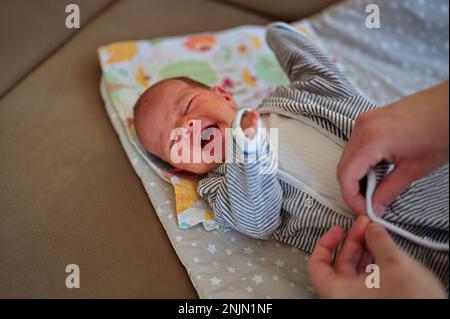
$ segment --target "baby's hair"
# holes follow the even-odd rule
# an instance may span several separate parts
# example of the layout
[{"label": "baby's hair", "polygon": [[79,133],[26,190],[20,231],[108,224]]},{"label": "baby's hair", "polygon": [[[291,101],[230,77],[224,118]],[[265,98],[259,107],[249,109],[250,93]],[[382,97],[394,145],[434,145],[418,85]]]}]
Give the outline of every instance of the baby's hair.
[{"label": "baby's hair", "polygon": [[210,89],[210,87],[200,82],[194,80],[188,77],[180,76],[182,77],[177,77],[165,79],[158,82],[146,89],[140,96],[136,102],[133,108],[133,111],[135,115],[138,109],[143,103],[147,95],[153,90],[159,86],[170,80],[179,80],[184,82],[192,86],[193,86],[205,89]]}]

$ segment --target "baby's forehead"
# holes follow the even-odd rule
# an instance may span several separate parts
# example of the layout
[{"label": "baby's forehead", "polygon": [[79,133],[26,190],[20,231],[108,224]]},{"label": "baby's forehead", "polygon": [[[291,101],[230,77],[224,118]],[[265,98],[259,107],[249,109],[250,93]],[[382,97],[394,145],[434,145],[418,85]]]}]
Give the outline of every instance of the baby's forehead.
[{"label": "baby's forehead", "polygon": [[152,87],[148,90],[147,95],[145,99],[149,102],[151,102],[154,100],[159,100],[162,98],[167,102],[172,101],[176,102],[180,96],[184,94],[190,87],[188,84],[178,80],[167,80],[160,84],[158,82],[152,89]]},{"label": "baby's forehead", "polygon": [[[158,83],[148,89],[143,95],[141,104],[138,109],[136,116],[137,130],[147,131],[150,127],[155,131],[163,130],[168,123],[166,120],[173,115],[183,98],[189,91],[189,85],[180,80],[167,80],[162,83]],[[149,140],[153,140],[157,136],[154,134],[142,134]]]},{"label": "baby's forehead", "polygon": [[149,88],[144,93],[142,97],[142,109],[146,110],[140,114],[150,114],[151,117],[156,114],[163,115],[175,109],[181,105],[187,95],[188,96],[194,92],[203,90],[205,89],[193,81],[182,78],[175,78],[171,79],[168,79],[158,82]]},{"label": "baby's forehead", "polygon": [[186,81],[181,79],[175,78],[173,79],[167,79],[159,82],[155,84],[155,88],[157,89],[166,90],[171,90],[175,89],[178,90],[182,90],[191,87],[192,85]]}]

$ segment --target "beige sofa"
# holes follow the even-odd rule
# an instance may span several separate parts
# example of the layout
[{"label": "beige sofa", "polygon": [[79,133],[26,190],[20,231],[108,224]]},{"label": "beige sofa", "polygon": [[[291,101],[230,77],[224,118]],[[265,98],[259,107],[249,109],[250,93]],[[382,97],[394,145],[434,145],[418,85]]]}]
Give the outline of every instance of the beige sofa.
[{"label": "beige sofa", "polygon": [[[266,24],[274,20],[297,20],[324,7],[334,1],[282,0],[236,0],[218,1],[196,0],[74,0],[5,0],[0,2],[0,68],[0,293],[1,298],[88,298],[92,297],[161,298],[196,298],[197,294],[169,241],[138,178],[131,167],[106,114],[99,92],[100,72],[96,49],[101,45],[120,40],[153,38],[211,30],[219,30],[243,24]],[[65,6],[69,3],[78,3],[81,13],[81,28],[70,30],[65,27]],[[67,265],[73,263],[80,266],[80,289],[68,289],[65,284]]]}]

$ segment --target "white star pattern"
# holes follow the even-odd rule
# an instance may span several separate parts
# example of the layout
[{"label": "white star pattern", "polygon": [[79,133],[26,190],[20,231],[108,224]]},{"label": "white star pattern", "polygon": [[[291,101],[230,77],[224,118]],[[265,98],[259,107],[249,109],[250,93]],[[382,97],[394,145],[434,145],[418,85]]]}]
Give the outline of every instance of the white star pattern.
[{"label": "white star pattern", "polygon": [[314,293],[315,293],[315,291],[314,287],[310,286],[308,286],[306,287],[309,292]]},{"label": "white star pattern", "polygon": [[275,276],[272,276],[273,281],[279,281],[279,277],[277,275],[273,275]]},{"label": "white star pattern", "polygon": [[292,271],[292,272],[297,273],[298,272],[297,268],[293,268]]},{"label": "white star pattern", "polygon": [[193,260],[195,261],[193,262],[199,262],[199,258],[195,257]]},{"label": "white star pattern", "polygon": [[247,262],[246,264],[249,268],[250,266],[251,268],[252,264],[251,262]]},{"label": "white star pattern", "polygon": [[198,246],[197,245],[197,243],[196,242],[192,242],[191,246],[192,245],[194,247]]},{"label": "white star pattern", "polygon": [[196,278],[197,280],[201,280],[202,278],[202,276],[201,275],[197,275]]},{"label": "white star pattern", "polygon": [[228,256],[232,254],[232,250],[231,249],[227,249],[225,252],[227,256],[228,254]]},{"label": "white star pattern", "polygon": [[263,277],[263,276],[259,274],[255,274],[252,280],[253,280],[257,285],[262,283],[264,282]]},{"label": "white star pattern", "polygon": [[216,246],[212,244],[208,244],[208,246],[207,250],[212,254],[213,254],[217,251]]},{"label": "white star pattern", "polygon": [[267,260],[263,257],[261,257],[260,260],[262,262],[266,261]]},{"label": "white star pattern", "polygon": [[248,255],[252,255],[254,251],[249,247],[245,247],[247,248],[244,248],[244,253]]},{"label": "white star pattern", "polygon": [[276,266],[280,267],[284,267],[285,262],[277,258],[275,262]]},{"label": "white star pattern", "polygon": [[216,268],[219,264],[217,262],[213,262],[213,264]]},{"label": "white star pattern", "polygon": [[253,288],[249,286],[248,285],[245,289],[250,293],[253,293]]},{"label": "white star pattern", "polygon": [[227,269],[229,273],[230,273],[234,274],[235,272],[235,268],[231,267],[228,267]]},{"label": "white star pattern", "polygon": [[210,279],[212,286],[218,286],[216,287],[220,286],[220,284],[221,280],[219,278],[215,277],[214,277]]},{"label": "white star pattern", "polygon": [[233,242],[235,242],[236,238],[235,240],[235,237],[231,237],[230,241],[231,240]]},{"label": "white star pattern", "polygon": [[180,242],[182,239],[182,237],[178,235],[179,236],[175,236],[177,237],[175,238],[177,242]]}]

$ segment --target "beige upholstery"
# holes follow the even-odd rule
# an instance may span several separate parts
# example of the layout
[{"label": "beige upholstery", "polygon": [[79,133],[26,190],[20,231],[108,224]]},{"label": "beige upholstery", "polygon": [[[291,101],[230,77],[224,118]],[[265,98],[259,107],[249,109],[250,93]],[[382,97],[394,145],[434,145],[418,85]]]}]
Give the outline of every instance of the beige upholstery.
[{"label": "beige upholstery", "polygon": [[0,96],[41,61],[65,42],[71,35],[75,33],[77,29],[69,29],[65,27],[65,21],[67,14],[64,10],[69,3],[77,3],[80,9],[80,15],[81,25],[83,25],[113,1],[111,0],[80,0],[76,1],[66,0],[41,0],[37,1],[21,0],[1,0],[0,5],[0,41],[1,45],[0,56],[0,69],[2,73],[0,77]]},{"label": "beige upholstery", "polygon": [[[2,13],[0,23],[7,23],[16,29],[7,34],[1,33],[0,39],[7,39],[13,50],[1,51],[0,66],[8,71],[3,73],[0,87],[4,90],[22,77],[0,100],[0,297],[121,297],[192,298],[197,296],[185,269],[177,257],[139,179],[135,174],[108,119],[99,92],[100,72],[96,49],[101,45],[120,40],[150,38],[210,30],[219,30],[243,24],[266,24],[272,20],[253,12],[216,1],[194,0],[128,0],[115,2],[101,1],[82,13],[87,20],[87,11],[98,13],[64,44],[57,48],[70,34],[53,24],[50,31],[25,29]],[[26,1],[29,12],[41,10],[41,21],[63,19],[63,8],[51,1]],[[65,285],[65,266],[72,263],[79,264],[81,273],[81,288],[69,290]],[[25,4],[12,1],[1,3],[1,10],[21,7]],[[22,9],[16,12],[16,17],[26,17],[30,14]],[[14,50],[24,53],[14,55]],[[77,2],[86,5],[87,0]],[[36,54],[31,54],[34,46]]]},{"label": "beige upholstery", "polygon": [[225,2],[244,9],[252,11],[276,20],[288,21],[289,22],[294,21],[315,13],[324,8],[336,2],[336,0],[263,0],[222,0]]}]

